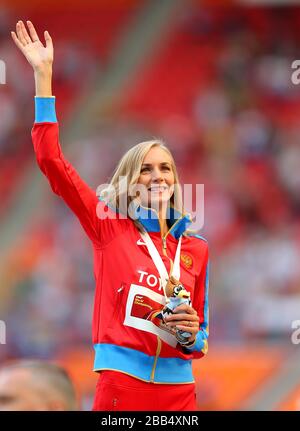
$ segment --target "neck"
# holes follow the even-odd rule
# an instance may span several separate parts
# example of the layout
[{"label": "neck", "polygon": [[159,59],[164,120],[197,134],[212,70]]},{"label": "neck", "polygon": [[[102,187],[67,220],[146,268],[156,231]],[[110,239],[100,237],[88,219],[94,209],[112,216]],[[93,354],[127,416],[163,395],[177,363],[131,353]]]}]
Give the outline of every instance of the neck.
[{"label": "neck", "polygon": [[169,229],[167,223],[166,224],[166,219],[160,219],[161,235],[163,236],[167,233]]},{"label": "neck", "polygon": [[169,228],[167,224],[167,213],[168,203],[159,203],[161,204],[153,207],[151,208],[154,209],[158,215],[161,233],[162,236],[166,234],[168,232]]},{"label": "neck", "polygon": [[166,208],[161,208],[159,212],[159,221],[161,230],[161,234],[164,235],[166,234],[169,229],[167,224],[166,215]]}]

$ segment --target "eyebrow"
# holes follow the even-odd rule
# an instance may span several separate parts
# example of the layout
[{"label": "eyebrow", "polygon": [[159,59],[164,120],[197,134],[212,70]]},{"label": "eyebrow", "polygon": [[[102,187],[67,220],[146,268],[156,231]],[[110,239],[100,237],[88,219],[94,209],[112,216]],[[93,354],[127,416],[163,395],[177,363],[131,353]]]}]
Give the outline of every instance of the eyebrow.
[{"label": "eyebrow", "polygon": [[[164,162],[160,163],[160,165],[171,165],[171,163],[169,162]],[[150,163],[143,163],[142,166],[152,166],[152,164]]]}]

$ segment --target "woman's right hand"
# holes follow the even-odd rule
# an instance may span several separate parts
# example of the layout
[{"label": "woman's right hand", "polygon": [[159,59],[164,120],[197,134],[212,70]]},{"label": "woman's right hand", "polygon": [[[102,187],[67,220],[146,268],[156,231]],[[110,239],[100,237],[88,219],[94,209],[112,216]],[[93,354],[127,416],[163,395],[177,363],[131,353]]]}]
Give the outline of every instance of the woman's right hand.
[{"label": "woman's right hand", "polygon": [[53,57],[53,47],[52,40],[49,33],[45,30],[44,35],[46,44],[46,48],[41,42],[31,21],[27,21],[28,31],[29,29],[29,35],[23,21],[19,21],[16,25],[16,32],[11,32],[12,37],[15,43],[24,55],[33,68],[35,72],[40,72],[47,71],[52,69]]}]

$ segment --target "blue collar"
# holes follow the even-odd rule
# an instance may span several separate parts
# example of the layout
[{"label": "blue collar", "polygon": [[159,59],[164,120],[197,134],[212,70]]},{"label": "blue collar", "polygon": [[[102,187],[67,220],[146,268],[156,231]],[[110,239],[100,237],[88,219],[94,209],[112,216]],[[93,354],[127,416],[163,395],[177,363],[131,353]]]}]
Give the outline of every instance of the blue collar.
[{"label": "blue collar", "polygon": [[[167,222],[169,229],[168,233],[170,233],[174,238],[178,239],[192,223],[191,215],[189,213],[183,214],[178,211],[172,207],[168,206],[167,211]],[[139,221],[148,232],[159,232],[161,231],[158,214],[155,210],[150,208],[139,205],[134,209],[135,219]],[[109,208],[118,213],[120,213],[118,209],[114,208],[109,204],[100,196],[98,196],[99,201],[104,202]]]},{"label": "blue collar", "polygon": [[[181,236],[192,222],[191,217],[189,213],[183,214],[173,208],[169,206],[167,210],[167,223],[169,227],[169,233],[177,239]],[[140,205],[135,210],[135,214],[136,218],[143,226],[148,232],[159,232],[161,231],[158,214],[155,210],[150,208],[144,207]]]}]

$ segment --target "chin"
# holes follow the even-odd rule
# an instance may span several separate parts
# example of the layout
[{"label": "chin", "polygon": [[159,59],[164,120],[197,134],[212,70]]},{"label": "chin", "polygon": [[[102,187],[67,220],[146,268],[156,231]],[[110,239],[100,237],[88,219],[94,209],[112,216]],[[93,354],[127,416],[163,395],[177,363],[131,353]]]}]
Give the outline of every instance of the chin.
[{"label": "chin", "polygon": [[159,197],[156,199],[152,199],[145,204],[144,206],[146,206],[150,208],[157,209],[162,205],[167,205],[169,203],[170,199],[169,198],[165,198]]},{"label": "chin", "polygon": [[154,202],[152,203],[159,202],[168,202],[170,199],[170,197],[169,193],[166,193],[162,194],[154,194],[148,197],[148,201],[149,203]]}]

